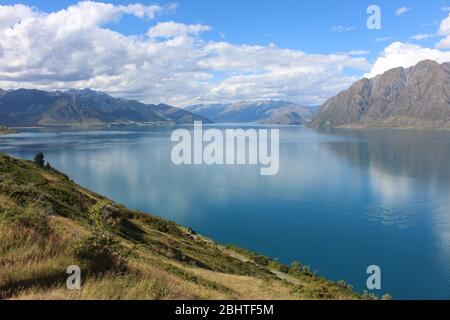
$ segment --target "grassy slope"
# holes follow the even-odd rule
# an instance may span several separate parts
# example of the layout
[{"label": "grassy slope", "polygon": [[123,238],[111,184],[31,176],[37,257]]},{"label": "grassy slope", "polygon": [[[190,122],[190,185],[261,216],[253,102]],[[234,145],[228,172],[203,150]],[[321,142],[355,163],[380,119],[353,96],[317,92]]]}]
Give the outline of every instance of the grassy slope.
[{"label": "grassy slope", "polygon": [[[306,269],[290,275],[280,272],[283,267],[278,263],[244,250],[221,246],[176,224],[151,215],[130,210],[71,182],[66,176],[52,169],[44,169],[30,162],[19,160],[0,154],[0,299],[319,299],[362,299],[344,284],[329,282],[312,274]],[[106,220],[113,217],[115,224],[101,235],[105,239],[115,241],[115,245],[108,248],[113,265],[99,269],[95,264],[99,256],[93,248],[94,257],[82,256],[75,248],[84,242],[84,254],[90,247],[92,237],[99,223],[98,218]],[[83,279],[82,290],[66,290],[66,268],[73,264],[81,266]]]},{"label": "grassy slope", "polygon": [[16,133],[16,131],[7,127],[1,126],[0,127],[0,135],[7,134]]}]

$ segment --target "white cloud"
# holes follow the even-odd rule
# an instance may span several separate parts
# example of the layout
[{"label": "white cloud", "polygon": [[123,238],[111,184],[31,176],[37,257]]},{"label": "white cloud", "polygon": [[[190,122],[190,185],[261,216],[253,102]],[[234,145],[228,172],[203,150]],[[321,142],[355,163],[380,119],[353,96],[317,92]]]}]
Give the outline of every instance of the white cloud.
[{"label": "white cloud", "polygon": [[334,32],[347,32],[355,30],[355,27],[351,26],[347,26],[337,25],[339,26],[334,26],[331,30]]},{"label": "white cloud", "polygon": [[450,11],[450,6],[444,6],[446,7],[442,7],[441,10],[442,11]]},{"label": "white cloud", "polygon": [[125,13],[134,15],[139,18],[143,18],[149,20],[155,19],[156,14],[164,12],[174,12],[178,6],[175,4],[170,4],[166,6],[154,5],[143,5],[138,3],[136,4],[131,4],[127,6],[118,6],[119,9]]},{"label": "white cloud", "polygon": [[441,22],[439,30],[439,35],[446,37],[440,41],[436,46],[439,48],[450,48],[450,15],[449,13],[448,17]]},{"label": "white cloud", "polygon": [[151,37],[160,37],[167,38],[179,36],[195,35],[212,30],[210,26],[198,24],[192,25],[188,25],[171,21],[169,22],[165,22],[159,23],[155,26],[149,29],[148,34]]},{"label": "white cloud", "polygon": [[393,39],[393,37],[380,37],[378,38],[377,38],[373,41],[378,42],[383,42]]},{"label": "white cloud", "polygon": [[418,45],[408,44],[400,42],[394,42],[386,48],[384,50],[380,57],[378,57],[370,72],[364,76],[370,78],[380,74],[381,74],[390,69],[398,67],[402,67],[407,68],[413,66],[423,60],[430,59],[441,63],[450,61],[450,51],[442,51],[437,49],[425,48]]},{"label": "white cloud", "polygon": [[287,49],[281,49],[273,45],[268,47],[254,46],[242,46],[236,47],[226,43],[215,43],[207,46],[207,50],[213,57],[204,59],[201,63],[217,70],[229,69],[230,71],[241,70],[238,74],[233,75],[213,87],[206,98],[226,99],[230,97],[237,100],[257,97],[265,99],[289,99],[306,104],[314,104],[321,103],[330,96],[344,89],[358,78],[354,77],[344,76],[342,71],[347,68],[353,68],[363,70],[370,66],[365,58],[356,58],[341,54],[331,55],[315,55]]},{"label": "white cloud", "polygon": [[370,54],[370,51],[364,50],[350,50],[352,51],[340,52],[335,53],[338,54],[343,55],[356,56],[362,56]]},{"label": "white cloud", "polygon": [[405,7],[401,7],[397,9],[395,13],[396,16],[399,16],[412,10],[411,8]]},{"label": "white cloud", "polygon": [[436,36],[435,34],[418,34],[416,35],[412,36],[409,38],[413,40],[420,41],[425,40]]},{"label": "white cloud", "polygon": [[[152,26],[151,20],[157,15],[175,10],[173,5],[166,6],[133,4],[124,6],[85,1],[56,12],[45,13],[24,5],[0,6],[0,87],[7,88],[29,87],[49,90],[58,89],[91,87],[118,96],[154,103],[162,102],[180,106],[194,103],[235,101],[245,99],[284,99],[303,104],[319,104],[331,96],[348,87],[364,73],[370,78],[397,66],[409,67],[425,59],[432,59],[439,62],[450,61],[450,51],[399,42],[394,42],[385,48],[372,66],[367,60],[368,51],[360,50],[328,54],[313,54],[300,51],[280,48],[273,44],[264,46],[247,44],[238,45],[222,41],[207,41],[201,38],[202,33],[212,30],[211,26],[200,24],[187,24],[171,21],[158,23]],[[122,15],[132,15],[149,23],[148,34],[134,35],[125,35],[107,28],[109,22],[120,22]],[[439,35],[445,37],[436,45],[441,48],[450,48],[450,15],[440,23]],[[428,34],[419,34],[410,38],[417,40],[422,40],[436,35]],[[353,27],[336,26],[334,31],[352,31]],[[375,40],[385,41],[393,38],[386,37]]]},{"label": "white cloud", "polygon": [[370,51],[364,50],[353,50],[347,53],[350,55],[366,55],[370,53]]},{"label": "white cloud", "polygon": [[428,48],[413,44],[400,42],[394,42],[385,48],[376,60],[370,72],[363,76],[370,78],[383,73],[391,68],[402,67],[407,68],[413,66],[419,62],[427,59],[434,60],[441,63],[450,61],[450,51],[439,50],[443,48],[450,48],[450,13],[449,16],[441,22],[438,34],[418,34],[409,38],[418,41],[428,39],[439,35],[447,38],[443,39],[436,45],[439,48]]},{"label": "white cloud", "polygon": [[95,84],[94,88],[118,96],[136,99],[147,102],[180,105],[202,102],[231,101],[240,99],[271,98],[287,99],[304,104],[319,104],[357,80],[356,74],[369,71],[370,65],[366,58],[351,53],[331,54],[310,54],[295,50],[283,49],[276,46],[238,45],[225,42],[204,41],[199,35],[212,28],[204,25],[190,25],[174,22],[163,22],[149,28],[148,34],[129,36],[107,28],[108,22],[118,22],[123,15],[128,14],[149,21],[156,15],[173,9],[173,7],[147,6],[138,4],[123,6],[93,2],[81,2],[64,10],[48,13],[40,12],[27,6],[0,6],[0,87],[7,88],[30,87],[48,90],[89,87]]},{"label": "white cloud", "polygon": [[32,9],[24,5],[20,4],[17,4],[12,6],[0,6],[0,30],[7,28],[15,24],[38,15],[38,13],[33,11]]}]

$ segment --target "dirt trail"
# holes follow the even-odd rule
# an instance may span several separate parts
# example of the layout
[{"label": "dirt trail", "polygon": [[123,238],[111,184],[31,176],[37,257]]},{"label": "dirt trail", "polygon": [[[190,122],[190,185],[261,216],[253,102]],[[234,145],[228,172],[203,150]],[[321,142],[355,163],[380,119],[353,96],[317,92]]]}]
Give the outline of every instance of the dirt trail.
[{"label": "dirt trail", "polygon": [[[284,280],[292,284],[297,285],[303,285],[303,286],[307,285],[307,283],[288,274],[287,274],[275,269],[269,268],[270,272],[277,276],[279,279]],[[219,249],[226,254],[243,262],[249,262],[249,261],[253,262],[252,260],[234,251],[222,246],[219,246]]]}]

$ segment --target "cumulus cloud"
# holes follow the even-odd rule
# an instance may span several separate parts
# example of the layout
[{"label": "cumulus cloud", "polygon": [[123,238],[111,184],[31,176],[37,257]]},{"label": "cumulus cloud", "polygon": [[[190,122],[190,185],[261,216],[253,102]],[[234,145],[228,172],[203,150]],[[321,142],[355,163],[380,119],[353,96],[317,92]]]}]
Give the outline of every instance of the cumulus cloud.
[{"label": "cumulus cloud", "polygon": [[33,11],[30,7],[20,4],[9,6],[0,6],[0,31],[19,22],[37,15],[37,13]]},{"label": "cumulus cloud", "polygon": [[385,48],[382,54],[377,59],[371,70],[365,77],[371,78],[377,75],[381,74],[390,69],[398,67],[402,67],[407,68],[413,66],[423,60],[430,59],[441,63],[450,61],[450,51],[442,51],[438,49],[426,48],[416,45],[399,42],[395,42]]},{"label": "cumulus cloud", "polygon": [[210,26],[198,24],[192,25],[187,25],[182,23],[178,23],[171,21],[159,23],[155,26],[149,29],[148,34],[151,37],[160,37],[167,38],[179,36],[196,35],[200,34],[200,33],[212,30]]},{"label": "cumulus cloud", "polygon": [[[238,45],[225,42],[204,41],[200,33],[211,30],[210,26],[197,24],[191,25],[168,21],[151,26],[151,21],[156,15],[173,10],[173,6],[144,5],[138,4],[123,6],[86,1],[55,12],[47,13],[22,5],[0,7],[0,87],[7,88],[29,87],[49,90],[92,87],[120,97],[132,98],[151,103],[161,102],[181,106],[193,103],[273,98],[286,99],[305,104],[318,104],[350,85],[358,77],[353,75],[369,71],[370,65],[366,58],[349,53],[323,54],[311,54],[299,51],[280,48],[275,45],[260,46],[254,45]],[[126,35],[108,28],[109,22],[119,22],[123,15],[132,15],[149,22],[148,34]]]},{"label": "cumulus cloud", "polygon": [[235,46],[225,43],[208,44],[205,49],[210,54],[201,61],[201,65],[216,70],[222,70],[227,69],[232,72],[241,71],[213,86],[206,99],[224,99],[231,97],[236,100],[259,97],[266,99],[291,99],[300,103],[311,104],[321,103],[330,96],[344,89],[357,79],[355,77],[345,76],[342,71],[349,68],[362,70],[367,69],[369,65],[366,59],[343,54],[327,55],[321,55],[307,54],[300,51],[281,49],[273,45],[265,47],[261,46]]},{"label": "cumulus cloud", "polygon": [[408,12],[412,10],[411,8],[405,7],[401,7],[397,9],[395,13],[396,16],[399,16]]},{"label": "cumulus cloud", "polygon": [[407,68],[413,66],[419,62],[426,59],[434,60],[441,63],[450,61],[450,51],[442,49],[450,48],[450,13],[440,24],[439,32],[432,34],[418,34],[409,38],[418,41],[440,36],[446,37],[436,44],[436,48],[428,48],[413,44],[396,41],[387,46],[375,61],[370,72],[367,73],[363,76],[370,78],[377,76],[392,68],[401,67]]},{"label": "cumulus cloud", "polygon": [[446,37],[440,41],[437,45],[438,48],[450,48],[450,15],[449,13],[448,17],[441,22],[439,30],[439,35]]},{"label": "cumulus cloud", "polygon": [[348,52],[348,54],[353,56],[362,55],[367,55],[371,52],[370,51],[364,50],[352,50]]}]

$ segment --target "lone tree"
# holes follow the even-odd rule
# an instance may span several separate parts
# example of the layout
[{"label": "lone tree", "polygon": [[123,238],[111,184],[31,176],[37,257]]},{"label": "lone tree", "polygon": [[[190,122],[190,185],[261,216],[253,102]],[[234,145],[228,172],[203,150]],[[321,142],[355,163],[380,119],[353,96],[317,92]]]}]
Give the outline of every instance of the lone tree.
[{"label": "lone tree", "polygon": [[44,166],[45,162],[44,158],[44,154],[41,152],[37,153],[34,159],[34,163],[42,167]]}]

